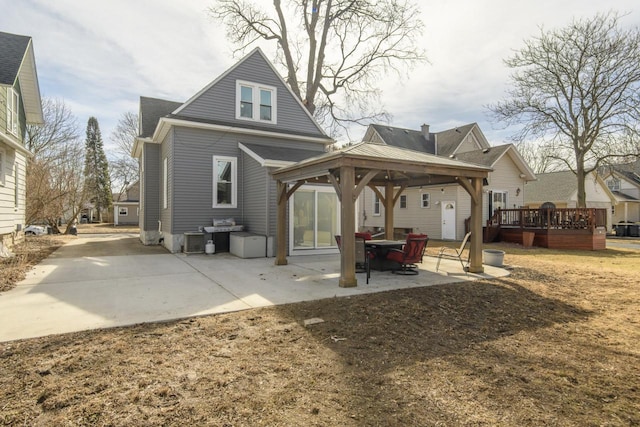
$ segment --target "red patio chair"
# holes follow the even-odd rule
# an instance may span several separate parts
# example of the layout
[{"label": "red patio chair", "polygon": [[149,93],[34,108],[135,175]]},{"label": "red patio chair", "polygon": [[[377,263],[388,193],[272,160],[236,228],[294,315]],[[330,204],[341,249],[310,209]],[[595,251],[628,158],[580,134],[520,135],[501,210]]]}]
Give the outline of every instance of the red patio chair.
[{"label": "red patio chair", "polygon": [[387,255],[387,259],[395,262],[399,264],[399,268],[392,271],[394,273],[405,275],[417,275],[418,273],[416,264],[422,262],[422,261],[428,240],[428,236],[424,234],[409,234],[402,250],[398,249],[391,249]]}]

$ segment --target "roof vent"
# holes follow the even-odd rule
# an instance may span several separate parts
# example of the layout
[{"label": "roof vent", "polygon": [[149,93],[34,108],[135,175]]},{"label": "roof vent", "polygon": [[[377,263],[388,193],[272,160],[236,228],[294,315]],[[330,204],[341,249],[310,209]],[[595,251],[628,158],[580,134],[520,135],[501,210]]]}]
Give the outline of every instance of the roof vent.
[{"label": "roof vent", "polygon": [[455,156],[456,155],[452,154],[448,156],[451,158],[455,158]]},{"label": "roof vent", "polygon": [[488,153],[490,150],[489,148],[485,148],[481,151],[484,153]]},{"label": "roof vent", "polygon": [[405,129],[404,132],[405,134],[409,134],[409,131]]}]

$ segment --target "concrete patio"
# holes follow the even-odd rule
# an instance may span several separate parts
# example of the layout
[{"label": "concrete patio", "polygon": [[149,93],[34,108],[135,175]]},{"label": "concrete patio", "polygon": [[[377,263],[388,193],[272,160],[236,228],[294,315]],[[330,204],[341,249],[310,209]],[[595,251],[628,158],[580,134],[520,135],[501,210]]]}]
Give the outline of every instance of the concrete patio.
[{"label": "concrete patio", "polygon": [[311,300],[358,295],[404,288],[447,284],[484,278],[489,279],[509,275],[505,269],[487,266],[483,274],[464,274],[458,261],[442,260],[439,273],[435,272],[436,258],[426,256],[417,276],[401,276],[386,272],[372,271],[369,285],[365,283],[365,274],[357,274],[358,286],[353,288],[339,288],[340,260],[338,255],[289,257],[287,266],[275,266],[273,258],[241,259],[227,253],[194,255],[170,254],[157,247],[144,247],[133,233],[107,235],[85,235],[64,246],[31,270],[25,279],[10,291],[0,294],[0,342],[69,332],[161,321]]}]

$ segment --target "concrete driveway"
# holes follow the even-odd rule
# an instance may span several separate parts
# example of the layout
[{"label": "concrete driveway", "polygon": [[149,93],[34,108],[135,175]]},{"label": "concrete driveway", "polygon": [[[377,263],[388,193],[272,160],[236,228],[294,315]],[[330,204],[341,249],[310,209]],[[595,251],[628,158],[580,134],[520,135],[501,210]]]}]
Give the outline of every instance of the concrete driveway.
[{"label": "concrete driveway", "polygon": [[364,274],[358,274],[359,285],[355,288],[339,288],[338,281],[340,268],[338,255],[289,257],[288,266],[274,266],[274,258],[240,259],[228,253],[209,255],[170,254],[160,247],[144,247],[133,233],[106,235],[82,235],[59,249],[29,272],[26,278],[13,289],[0,295],[0,342],[77,331],[176,319],[309,300],[354,295],[398,289],[504,276],[508,274],[504,269],[486,266],[484,275],[464,274],[458,262],[443,261],[439,273],[434,273],[436,259],[426,256],[418,276],[400,276],[387,272],[372,272],[370,283],[365,285]]}]

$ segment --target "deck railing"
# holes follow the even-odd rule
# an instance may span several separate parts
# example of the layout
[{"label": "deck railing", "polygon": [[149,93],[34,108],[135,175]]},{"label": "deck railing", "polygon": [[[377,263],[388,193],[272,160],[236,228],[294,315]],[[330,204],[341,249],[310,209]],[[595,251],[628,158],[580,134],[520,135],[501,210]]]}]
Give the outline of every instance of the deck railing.
[{"label": "deck railing", "polygon": [[530,228],[551,229],[588,229],[593,230],[598,227],[606,227],[607,209],[589,208],[541,208],[531,209],[521,208],[519,209],[499,209],[495,211],[494,215],[488,222],[489,226]]}]

